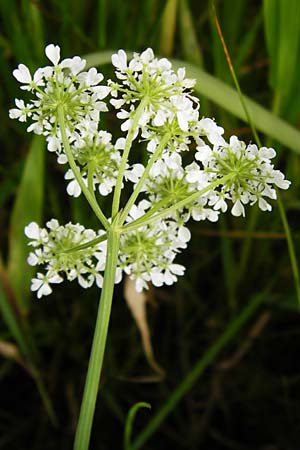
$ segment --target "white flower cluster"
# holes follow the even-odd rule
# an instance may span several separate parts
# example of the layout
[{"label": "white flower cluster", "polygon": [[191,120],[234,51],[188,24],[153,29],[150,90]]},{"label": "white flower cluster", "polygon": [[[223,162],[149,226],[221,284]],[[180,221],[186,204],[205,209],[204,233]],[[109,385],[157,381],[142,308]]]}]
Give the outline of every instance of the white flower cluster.
[{"label": "white flower cluster", "polygon": [[48,149],[51,151],[60,149],[61,137],[57,114],[58,108],[62,107],[64,111],[67,131],[70,137],[73,132],[84,124],[86,120],[98,123],[99,117],[99,112],[107,110],[106,103],[102,101],[108,94],[110,89],[106,86],[98,86],[103,79],[103,75],[93,68],[88,71],[83,71],[86,61],[77,56],[60,61],[60,47],[50,44],[45,49],[45,54],[53,65],[37,69],[33,76],[25,65],[21,64],[12,73],[21,84],[21,89],[30,91],[36,98],[26,105],[23,100],[16,99],[16,108],[10,110],[10,117],[25,123],[29,118],[32,122],[28,130],[47,137]]},{"label": "white flower cluster", "polygon": [[36,291],[38,298],[44,295],[49,295],[52,291],[50,284],[55,283],[60,283],[63,281],[62,274],[70,281],[77,279],[79,284],[85,288],[89,287],[95,282],[100,287],[102,287],[103,278],[100,271],[105,263],[105,254],[106,244],[101,243],[76,251],[70,250],[92,240],[101,235],[100,231],[97,235],[92,229],[84,229],[83,225],[69,223],[64,226],[59,225],[58,220],[52,219],[46,223],[46,228],[40,228],[35,222],[31,222],[25,229],[26,236],[31,239],[29,245],[33,247],[33,251],[29,254],[28,263],[33,266],[38,265],[44,265],[46,274],[37,273],[37,277],[32,280],[31,290]]},{"label": "white flower cluster", "polygon": [[179,68],[176,74],[172,69],[171,63],[165,58],[159,59],[155,58],[152,49],[149,48],[140,54],[136,53],[127,65],[127,56],[124,50],[120,50],[112,56],[112,62],[116,69],[116,77],[121,81],[118,83],[110,81],[111,92],[112,98],[111,103],[117,108],[122,110],[116,114],[121,119],[126,119],[121,128],[124,132],[130,128],[135,110],[135,106],[143,99],[145,102],[145,107],[139,122],[141,126],[151,122],[153,126],[157,126],[161,127],[165,124],[172,124],[175,118],[181,131],[187,131],[190,121],[194,120],[193,115],[197,114],[193,107],[193,102],[198,103],[198,99],[185,92],[194,86],[195,80],[185,78],[185,68]]},{"label": "white flower cluster", "polygon": [[[174,260],[178,252],[187,247],[187,242],[191,239],[190,231],[173,220],[159,220],[147,225],[143,226],[134,231],[130,231],[121,235],[118,267],[127,275],[135,281],[135,287],[138,292],[148,288],[148,283],[151,282],[154,286],[171,285],[177,281],[177,276],[184,274],[185,267],[179,264],[175,264]],[[129,223],[143,216],[151,203],[143,200],[137,206],[133,206],[127,219]]]},{"label": "white flower cluster", "polygon": [[[94,132],[90,130],[86,130],[86,132],[74,133],[74,141],[71,146],[73,156],[80,170],[81,176],[86,185],[88,185],[88,178],[91,177],[91,185],[94,192],[98,186],[99,193],[104,196],[108,195],[112,190],[115,185],[121,159],[120,149],[123,149],[124,142],[124,138],[119,138],[114,146],[111,142],[112,135],[104,130]],[[68,183],[67,190],[68,194],[77,198],[81,193],[81,189],[71,169],[65,173],[65,179],[72,180]],[[63,164],[68,162],[65,154],[58,157],[58,162]]]},{"label": "white flower cluster", "polygon": [[222,184],[219,189],[215,189],[210,193],[208,203],[215,210],[227,211],[229,200],[234,204],[230,212],[235,216],[245,216],[245,210],[244,205],[248,204],[253,205],[258,202],[259,208],[263,211],[271,211],[272,207],[266,199],[276,199],[276,190],[273,186],[283,189],[288,189],[291,181],[285,180],[283,173],[275,169],[271,161],[276,155],[275,149],[263,147],[259,149],[254,143],[247,146],[235,136],[232,136],[229,143],[213,149],[207,146],[198,146],[195,158],[202,163],[207,178],[206,182],[211,182],[223,176],[233,174],[229,181]]},{"label": "white flower cluster", "polygon": [[[108,80],[107,86],[98,86],[104,77],[93,68],[83,73],[85,62],[78,57],[61,61],[59,47],[51,44],[46,47],[46,54],[54,66],[38,69],[32,77],[27,67],[21,64],[13,73],[22,84],[21,88],[35,93],[36,99],[27,105],[21,100],[16,100],[17,109],[10,110],[10,116],[21,121],[33,120],[28,130],[46,136],[49,150],[57,153],[59,163],[64,164],[68,161],[63,145],[57,111],[63,107],[71,151],[84,183],[90,191],[98,189],[100,195],[108,195],[114,189],[121,165],[121,158],[127,136],[119,138],[113,145],[111,134],[99,129],[99,112],[109,109],[102,100],[110,93],[110,102],[117,111],[117,117],[122,120],[121,131],[131,133],[145,143],[149,158],[146,164],[125,164],[124,179],[134,184],[133,191],[140,189],[140,199],[129,208],[120,240],[116,280],[120,281],[123,273],[134,279],[137,291],[147,288],[150,282],[155,286],[170,285],[184,272],[184,267],[174,262],[177,254],[186,247],[191,236],[186,224],[189,219],[216,221],[229,207],[233,216],[245,216],[245,205],[258,203],[260,210],[271,211],[269,200],[276,199],[276,188],[287,189],[290,184],[271,162],[276,153],[272,148],[259,148],[253,144],[247,145],[233,135],[228,142],[223,138],[224,130],[214,120],[199,116],[199,100],[192,95],[191,90],[196,81],[185,78],[185,68],[174,71],[168,59],[156,59],[150,48],[139,54],[135,53],[129,62],[123,49],[111,57],[116,70],[117,81]],[[47,223],[47,229],[41,229],[34,222],[25,229],[35,251],[29,255],[29,264],[45,264],[46,275],[39,273],[32,283],[32,289],[38,291],[38,297],[51,293],[50,283],[61,283],[63,273],[69,281],[77,278],[81,286],[88,287],[94,282],[101,287],[107,249],[105,241],[80,250],[70,250],[102,235],[103,231],[97,233],[70,223],[61,227],[55,219]],[[69,194],[78,197],[82,190],[75,175],[70,168],[64,176],[69,182],[67,189]],[[183,164],[186,152],[193,148],[188,164]],[[148,219],[152,213],[154,218],[152,222],[142,223],[144,214]],[[149,170],[142,187],[139,180]],[[146,168],[151,160],[151,169]],[[162,213],[167,207],[169,213]]]}]

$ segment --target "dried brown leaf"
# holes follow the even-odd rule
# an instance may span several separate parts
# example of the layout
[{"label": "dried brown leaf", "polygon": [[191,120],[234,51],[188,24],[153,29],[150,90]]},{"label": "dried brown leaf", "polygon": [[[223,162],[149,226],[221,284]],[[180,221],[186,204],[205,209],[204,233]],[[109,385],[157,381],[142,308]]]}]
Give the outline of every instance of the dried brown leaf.
[{"label": "dried brown leaf", "polygon": [[124,285],[124,296],[128,306],[135,321],[139,330],[141,336],[143,349],[148,362],[151,368],[159,375],[159,379],[161,379],[165,376],[165,372],[159,365],[156,361],[154,355],[151,340],[150,332],[147,317],[146,304],[148,300],[145,292],[140,293],[136,291],[135,286],[135,282],[128,277],[126,277]]}]

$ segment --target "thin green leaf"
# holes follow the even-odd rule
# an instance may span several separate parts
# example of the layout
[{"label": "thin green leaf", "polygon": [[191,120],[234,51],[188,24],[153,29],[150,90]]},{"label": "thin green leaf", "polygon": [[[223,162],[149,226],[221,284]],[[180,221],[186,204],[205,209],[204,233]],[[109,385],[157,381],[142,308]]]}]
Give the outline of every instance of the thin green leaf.
[{"label": "thin green leaf", "polygon": [[12,285],[20,308],[25,312],[28,310],[29,286],[33,271],[27,263],[28,249],[28,241],[24,234],[24,227],[32,221],[40,222],[42,213],[43,199],[44,171],[44,153],[45,143],[43,138],[35,135],[26,161],[22,177],[17,194],[11,217],[9,236],[9,247],[8,270],[9,277]]},{"label": "thin green leaf", "polygon": [[203,63],[201,49],[199,44],[197,40],[197,37],[193,19],[187,0],[180,0],[179,5],[179,18],[180,36],[183,54],[185,59],[193,64],[198,65],[202,67]]},{"label": "thin green leaf", "polygon": [[270,58],[271,62],[270,67],[270,84],[274,87],[276,83],[275,78],[276,78],[277,64],[277,59],[278,55],[277,51],[278,47],[279,11],[280,0],[264,0],[263,4],[264,26],[267,48]]},{"label": "thin green leaf", "polygon": [[144,408],[151,409],[151,405],[149,403],[143,402],[138,402],[130,408],[126,421],[124,435],[124,450],[131,450],[131,438],[133,426],[133,423],[136,415],[139,409]]},{"label": "thin green leaf", "polygon": [[27,346],[27,341],[19,324],[16,318],[16,314],[13,309],[10,301],[8,297],[8,289],[9,291],[8,281],[6,284],[6,279],[7,275],[5,270],[1,258],[0,261],[0,308],[1,314],[6,324],[8,329],[18,345],[23,355],[27,357],[30,355],[30,349],[28,345]]},{"label": "thin green leaf", "polygon": [[166,3],[165,10],[163,15],[161,27],[160,46],[160,50],[162,54],[168,56],[172,54],[174,45],[175,32],[176,26],[177,4],[177,0],[168,0]]},{"label": "thin green leaf", "polygon": [[300,2],[297,0],[291,0],[287,3],[286,0],[264,0],[264,18],[265,32],[268,52],[270,57],[270,64],[271,84],[274,89],[279,92],[281,96],[289,97],[292,93],[295,81],[298,77],[299,70],[300,36]]}]

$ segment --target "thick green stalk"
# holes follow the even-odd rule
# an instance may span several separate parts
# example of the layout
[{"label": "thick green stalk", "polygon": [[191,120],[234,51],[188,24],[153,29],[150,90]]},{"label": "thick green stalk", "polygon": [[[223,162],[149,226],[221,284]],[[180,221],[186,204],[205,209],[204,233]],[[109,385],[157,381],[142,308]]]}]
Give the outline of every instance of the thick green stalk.
[{"label": "thick green stalk", "polygon": [[166,144],[170,138],[169,132],[162,137],[162,138],[159,144],[149,160],[147,165],[143,173],[134,190],[125,206],[120,218],[120,225],[124,222],[130,210],[138,196],[144,184],[144,183],[148,176],[150,171],[153,164],[161,155],[164,149]]},{"label": "thick green stalk", "polygon": [[122,185],[123,181],[124,173],[128,159],[128,157],[132,144],[134,136],[138,127],[139,121],[144,111],[145,107],[148,102],[148,98],[144,97],[141,101],[135,112],[131,126],[127,136],[125,145],[120,165],[119,169],[119,173],[118,175],[114,192],[112,208],[112,218],[115,217],[119,210],[120,201]]},{"label": "thick green stalk", "polygon": [[109,228],[109,224],[106,218],[97,202],[94,197],[85,184],[82,178],[79,170],[74,160],[66,132],[64,113],[64,109],[61,105],[58,109],[58,117],[63,144],[66,155],[71,169],[72,169],[74,176],[87,200],[96,215],[106,230]]},{"label": "thick green stalk", "polygon": [[[150,215],[147,219],[141,220],[143,216],[135,221],[129,223],[123,227],[123,231],[131,231],[140,227],[148,224],[158,219],[164,218],[176,210],[185,206],[207,192],[223,183],[231,179],[234,174],[230,173],[221,178],[218,179],[199,191],[193,193],[170,207],[165,209],[159,213],[154,215]],[[149,209],[149,214],[151,211]]]},{"label": "thick green stalk", "polygon": [[105,348],[110,317],[114,286],[116,268],[119,244],[119,234],[112,226],[108,233],[107,244],[107,252],[106,263],[103,286],[101,294],[93,341],[86,380],[80,414],[75,437],[74,450],[88,450],[89,446],[92,425],[99,385],[100,378],[103,362]]}]

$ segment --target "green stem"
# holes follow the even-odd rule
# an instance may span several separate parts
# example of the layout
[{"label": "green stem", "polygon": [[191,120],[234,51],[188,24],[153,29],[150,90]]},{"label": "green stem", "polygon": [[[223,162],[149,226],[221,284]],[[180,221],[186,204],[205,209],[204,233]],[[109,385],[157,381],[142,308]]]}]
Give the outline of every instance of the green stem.
[{"label": "green stem", "polygon": [[149,403],[143,402],[138,402],[130,408],[126,421],[124,435],[124,450],[131,450],[131,436],[132,432],[133,424],[136,414],[140,408],[146,408],[151,409],[151,405]]},{"label": "green stem", "polygon": [[224,332],[219,338],[204,354],[196,363],[194,367],[173,392],[155,416],[151,420],[144,430],[140,433],[136,439],[131,445],[130,450],[139,450],[144,444],[154,433],[168,415],[173,411],[177,404],[192,387],[205,370],[216,358],[222,349],[231,341],[246,322],[254,313],[259,305],[265,297],[266,292],[264,292],[259,295],[254,296],[248,304],[244,308],[239,315],[230,322]]},{"label": "green stem", "polygon": [[[195,192],[184,199],[180,201],[168,208],[157,214],[153,215],[146,219],[142,221],[141,218],[136,220],[129,223],[123,227],[123,231],[131,231],[148,224],[156,220],[163,218],[167,216],[178,209],[183,207],[195,200],[207,192],[223,183],[224,183],[232,178],[232,173],[230,173],[221,178],[218,179],[199,191]],[[151,212],[151,209],[147,214]]]},{"label": "green stem", "polygon": [[97,244],[107,240],[107,233],[105,233],[105,234],[96,238],[85,243],[71,248],[64,251],[63,253],[68,254],[78,251],[83,250]]},{"label": "green stem", "polygon": [[120,225],[124,222],[130,210],[138,196],[144,184],[144,183],[148,176],[150,171],[153,164],[160,156],[165,147],[166,144],[170,138],[170,133],[166,133],[162,138],[159,144],[149,160],[147,165],[143,173],[134,190],[125,206],[120,218]]},{"label": "green stem", "polygon": [[287,243],[288,247],[290,260],[293,274],[296,292],[298,304],[300,309],[300,281],[299,270],[293,242],[292,236],[284,208],[279,191],[277,189],[277,197],[280,214],[284,229]]},{"label": "green stem", "polygon": [[99,205],[98,204],[93,195],[85,184],[82,178],[79,170],[75,162],[70,146],[69,141],[67,137],[65,123],[64,114],[64,110],[62,106],[58,106],[58,119],[60,127],[61,135],[65,152],[71,169],[82,191],[91,207],[98,218],[106,230],[109,228],[109,224]]},{"label": "green stem", "polygon": [[124,173],[127,163],[128,157],[136,130],[137,130],[139,121],[144,111],[146,105],[148,101],[148,97],[144,97],[141,101],[135,112],[131,127],[128,133],[121,161],[118,175],[114,192],[112,208],[112,218],[114,218],[118,212],[119,209],[121,192]]},{"label": "green stem", "polygon": [[108,231],[107,246],[107,252],[106,263],[103,286],[100,301],[90,358],[79,419],[77,427],[74,445],[74,450],[88,450],[89,446],[92,425],[99,385],[100,378],[103,362],[105,348],[110,317],[113,294],[119,243],[119,234],[113,227]]},{"label": "green stem", "polygon": [[[161,209],[168,204],[170,204],[170,198],[164,198],[157,203],[141,217],[137,218],[139,219],[134,220],[134,225],[136,225],[140,224],[140,226],[143,226],[145,220],[152,216],[153,216],[153,214]],[[133,222],[129,223],[132,224],[133,224]],[[125,226],[124,229],[126,226],[125,224]]]}]

